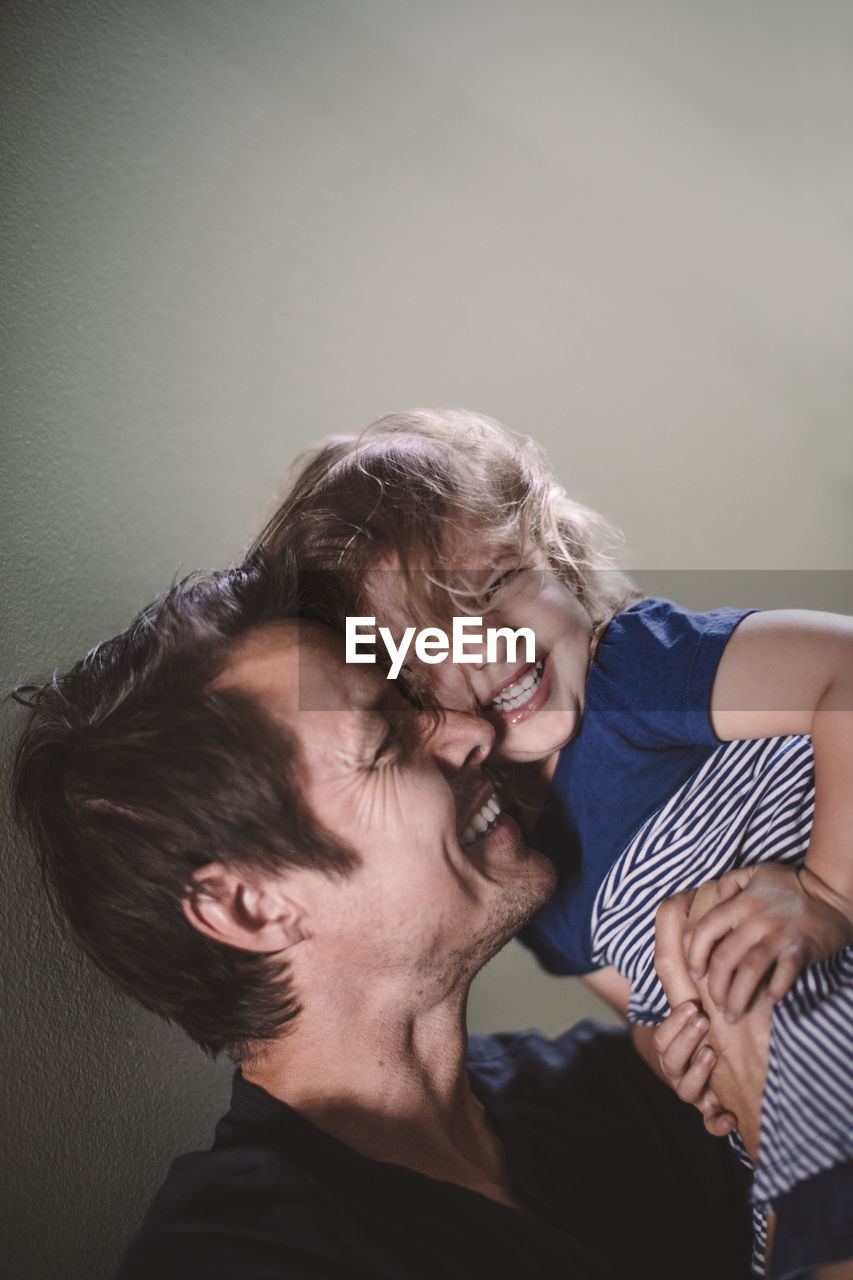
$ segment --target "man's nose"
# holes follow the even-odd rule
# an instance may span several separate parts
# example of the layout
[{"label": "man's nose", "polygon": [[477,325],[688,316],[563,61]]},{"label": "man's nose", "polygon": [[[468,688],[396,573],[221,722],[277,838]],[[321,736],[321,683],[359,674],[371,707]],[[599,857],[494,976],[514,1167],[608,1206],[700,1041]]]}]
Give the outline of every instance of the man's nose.
[{"label": "man's nose", "polygon": [[450,776],[468,768],[479,766],[488,757],[494,742],[495,730],[486,720],[470,713],[445,709],[441,714],[427,745],[428,751],[445,776]]}]

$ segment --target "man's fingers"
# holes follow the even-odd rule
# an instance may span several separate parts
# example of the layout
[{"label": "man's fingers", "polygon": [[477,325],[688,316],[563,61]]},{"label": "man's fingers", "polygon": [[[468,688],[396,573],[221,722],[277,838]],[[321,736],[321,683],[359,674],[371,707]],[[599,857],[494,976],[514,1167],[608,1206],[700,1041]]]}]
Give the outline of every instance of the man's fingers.
[{"label": "man's fingers", "polygon": [[690,976],[684,954],[682,939],[689,912],[695,895],[693,891],[686,891],[675,895],[662,903],[657,912],[655,926],[655,967],[670,1005],[673,1009],[687,1001],[698,1001],[698,991]]},{"label": "man's fingers", "polygon": [[712,1048],[706,1045],[697,1052],[681,1076],[675,1083],[675,1091],[683,1101],[702,1109],[703,1097],[707,1091],[710,1077],[717,1060],[716,1055]]},{"label": "man's fingers", "polygon": [[770,998],[775,1001],[781,1000],[788,991],[806,961],[805,947],[801,939],[797,939],[786,947],[776,958],[776,964],[768,986],[767,993]]},{"label": "man's fingers", "polygon": [[735,897],[721,905],[712,908],[694,924],[688,927],[683,940],[684,949],[690,975],[695,981],[704,977],[708,971],[710,956],[717,944],[738,925],[741,915],[741,905]]},{"label": "man's fingers", "polygon": [[716,902],[717,887],[719,882],[715,880],[709,880],[700,884],[697,888],[687,891],[691,894],[691,899],[688,917],[688,925],[704,916],[708,911],[712,909]]},{"label": "man's fingers", "polygon": [[[681,1088],[681,1081],[692,1068],[709,1025],[707,1018],[701,1014],[694,1014],[687,1022],[683,1023],[678,1032],[667,1048],[661,1055],[661,1064],[669,1081],[678,1093],[688,1101],[694,1101],[694,1096],[686,1097]],[[704,1076],[694,1071],[691,1082],[696,1082],[696,1095],[706,1085],[713,1065],[707,1066],[707,1059],[702,1059],[705,1069]]]},{"label": "man's fingers", "polygon": [[737,1117],[731,1112],[724,1109],[712,1090],[709,1089],[707,1101],[703,1103],[702,1110],[705,1129],[714,1137],[724,1137],[737,1127]]},{"label": "man's fingers", "polygon": [[760,924],[744,924],[725,937],[713,950],[708,968],[708,994],[715,1005],[723,1012],[730,1008],[731,991],[736,975],[744,965],[740,989],[752,982],[752,988],[747,998],[747,1004],[754,991],[776,958],[776,954],[767,938],[763,937]]},{"label": "man's fingers", "polygon": [[654,1038],[655,1047],[667,1076],[671,1079],[683,1073],[707,1031],[709,1023],[707,1017],[701,1013],[694,1002],[688,1002],[678,1007],[655,1031]]},{"label": "man's fingers", "polygon": [[720,905],[736,896],[749,882],[752,876],[752,869],[737,869],[722,876],[717,883],[715,901],[716,905]]},{"label": "man's fingers", "polygon": [[683,1101],[695,1107],[701,1112],[706,1130],[714,1136],[721,1137],[731,1132],[738,1125],[734,1114],[724,1109],[709,1082],[717,1060],[716,1054],[710,1046],[701,1044],[709,1026],[708,1018],[698,1010],[693,1002],[687,1002],[677,1008],[655,1031],[654,1042],[660,1057],[663,1071],[672,1088]]},{"label": "man's fingers", "polygon": [[673,1088],[681,1100],[695,1107],[701,1112],[706,1130],[714,1136],[721,1137],[731,1132],[737,1125],[736,1116],[723,1107],[710,1084],[710,1079],[717,1062],[717,1055],[709,1045],[697,1046],[708,1026],[707,1019],[700,1015],[692,1018],[681,1027],[662,1060]]},{"label": "man's fingers", "polygon": [[[684,946],[691,974],[697,979],[701,979],[707,971],[709,955],[715,944],[740,919],[741,905],[734,901],[743,889],[747,887],[755,874],[755,868],[739,868],[725,874],[717,881],[705,881],[697,890],[684,939]],[[728,904],[729,910],[724,912],[719,909]]]},{"label": "man's fingers", "polygon": [[656,1052],[662,1058],[684,1026],[693,1017],[699,1014],[699,1007],[695,1001],[688,1001],[675,1008],[654,1030],[653,1041]]},{"label": "man's fingers", "polygon": [[714,1136],[721,1137],[731,1132],[738,1125],[736,1116],[724,1108],[709,1082],[717,1060],[716,1054],[710,1046],[706,1045],[699,1049],[679,1079],[674,1084],[676,1092],[681,1099],[697,1108],[701,1112],[706,1130]]},{"label": "man's fingers", "polygon": [[777,959],[777,952],[771,940],[766,940],[749,949],[738,963],[732,978],[724,1003],[719,1006],[725,1013],[726,1019],[731,1022],[737,1021],[747,1009],[765,977],[772,968]]}]

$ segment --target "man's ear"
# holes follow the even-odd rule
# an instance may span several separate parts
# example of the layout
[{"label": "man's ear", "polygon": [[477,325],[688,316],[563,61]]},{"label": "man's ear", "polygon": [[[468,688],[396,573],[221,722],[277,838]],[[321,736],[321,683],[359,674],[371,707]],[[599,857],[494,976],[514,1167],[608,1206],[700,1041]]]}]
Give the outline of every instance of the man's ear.
[{"label": "man's ear", "polygon": [[189,923],[201,933],[217,942],[244,950],[260,952],[280,952],[308,937],[302,907],[285,891],[284,878],[267,877],[251,868],[212,863],[195,871],[182,900],[182,909]]}]

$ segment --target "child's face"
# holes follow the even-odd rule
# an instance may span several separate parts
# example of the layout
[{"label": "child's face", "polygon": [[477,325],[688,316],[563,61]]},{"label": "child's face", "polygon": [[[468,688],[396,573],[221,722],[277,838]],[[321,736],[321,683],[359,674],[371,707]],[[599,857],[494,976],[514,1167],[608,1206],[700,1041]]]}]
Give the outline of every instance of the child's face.
[{"label": "child's face", "polygon": [[[501,760],[522,763],[546,760],[566,744],[579,727],[591,651],[592,623],[586,610],[556,574],[541,551],[533,550],[519,562],[517,551],[492,556],[481,546],[469,555],[468,562],[487,561],[494,567],[468,571],[453,576],[488,598],[482,610],[483,628],[530,628],[535,634],[536,663],[527,663],[524,643],[519,643],[514,660],[510,662],[502,640],[497,647],[497,662],[487,663],[484,644],[476,662],[457,667],[449,659],[420,669],[440,703],[449,709],[472,710],[466,673],[481,713],[497,728],[494,755]],[[406,623],[394,587],[399,581],[395,573],[378,573],[376,590],[370,590],[378,622],[398,633]],[[477,654],[477,648],[466,639],[466,653]],[[451,612],[462,614],[462,606],[451,606]],[[450,631],[446,618],[437,624]]]}]

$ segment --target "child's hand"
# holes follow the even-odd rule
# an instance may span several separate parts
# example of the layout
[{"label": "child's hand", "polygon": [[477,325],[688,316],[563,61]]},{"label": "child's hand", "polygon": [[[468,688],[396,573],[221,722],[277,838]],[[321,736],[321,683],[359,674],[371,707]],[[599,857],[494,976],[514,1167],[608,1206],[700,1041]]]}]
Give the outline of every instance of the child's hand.
[{"label": "child's hand", "polygon": [[716,903],[683,937],[690,974],[696,981],[708,974],[708,989],[713,1001],[731,1023],[742,1015],[764,979],[769,978],[767,993],[774,1001],[783,997],[802,968],[837,952],[853,942],[853,925],[839,897],[805,866],[798,869],[771,864],[761,864],[727,873],[719,880]]},{"label": "child's hand", "polygon": [[706,1130],[714,1136],[725,1136],[737,1126],[737,1119],[734,1114],[724,1108],[709,1082],[718,1057],[710,1045],[702,1043],[709,1028],[709,1021],[694,1001],[679,1005],[655,1030],[653,1040],[663,1077],[682,1100],[694,1106],[701,1112]]}]

